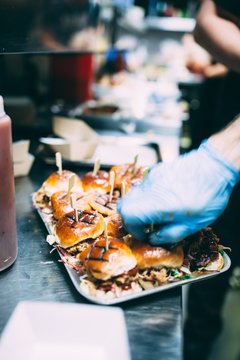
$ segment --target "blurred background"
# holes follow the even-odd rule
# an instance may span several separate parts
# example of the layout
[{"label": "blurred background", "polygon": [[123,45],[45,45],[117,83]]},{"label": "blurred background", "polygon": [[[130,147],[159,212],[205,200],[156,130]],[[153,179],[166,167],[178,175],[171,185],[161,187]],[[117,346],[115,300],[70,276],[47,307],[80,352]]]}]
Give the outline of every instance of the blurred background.
[{"label": "blurred background", "polygon": [[52,116],[57,114],[75,117],[85,116],[85,120],[95,128],[116,130],[124,133],[143,132],[176,136],[183,150],[189,148],[191,144],[189,124],[194,121],[194,113],[199,105],[199,93],[203,79],[200,68],[193,73],[187,69],[192,57],[196,57],[198,62],[209,62],[209,56],[195,44],[190,34],[195,24],[194,16],[197,10],[197,2],[184,0],[175,2],[118,0],[114,1],[78,1],[74,0],[48,1],[15,0],[8,1],[0,0],[0,29],[1,33],[0,52],[0,91],[4,98],[6,108],[13,120],[14,139],[21,138],[22,133],[33,137],[36,130],[36,137],[49,135],[52,131]]},{"label": "blurred background", "polygon": [[[12,119],[14,141],[23,140],[30,141],[30,153],[36,158],[47,163],[52,162],[54,153],[50,139],[57,138],[56,129],[59,119],[82,120],[100,136],[116,136],[122,141],[123,137],[142,139],[146,142],[157,144],[160,150],[160,158],[164,161],[169,161],[199,145],[202,140],[217,129],[216,117],[219,112],[222,96],[229,80],[227,67],[217,63],[202,47],[195,43],[192,33],[195,25],[195,19],[200,3],[193,0],[162,1],[158,0],[91,0],[0,0],[0,93],[4,99],[6,111]],[[210,355],[212,360],[239,360],[240,291],[239,268],[237,268],[230,279],[230,284],[223,311],[224,327]],[[183,288],[183,302],[184,320],[187,316],[187,300],[188,288]],[[93,158],[80,159],[80,165],[92,163]],[[106,164],[113,162],[117,159],[107,159]],[[72,159],[67,157],[64,160],[71,164]],[[237,89],[233,84],[232,93]],[[231,91],[228,98],[233,98]]]}]

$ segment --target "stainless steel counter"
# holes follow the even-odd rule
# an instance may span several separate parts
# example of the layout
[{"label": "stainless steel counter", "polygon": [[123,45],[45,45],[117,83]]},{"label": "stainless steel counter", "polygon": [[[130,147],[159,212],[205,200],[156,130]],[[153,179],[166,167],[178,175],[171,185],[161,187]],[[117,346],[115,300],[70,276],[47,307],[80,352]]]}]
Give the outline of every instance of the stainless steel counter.
[{"label": "stainless steel counter", "polygon": [[[56,252],[49,253],[51,249],[45,240],[47,233],[44,225],[32,206],[31,199],[31,193],[39,188],[44,179],[55,169],[46,165],[36,162],[29,176],[16,179],[17,228],[19,249],[18,258],[14,265],[0,274],[0,286],[1,290],[0,301],[0,334],[18,302],[22,300],[88,303],[74,288],[62,263],[58,263],[58,256]],[[181,353],[182,336],[181,321],[182,312],[181,305],[181,287],[168,291],[125,303],[120,305],[124,312],[127,325],[132,360],[149,360],[154,359],[177,360],[182,358]],[[72,169],[77,172],[84,169]]]}]

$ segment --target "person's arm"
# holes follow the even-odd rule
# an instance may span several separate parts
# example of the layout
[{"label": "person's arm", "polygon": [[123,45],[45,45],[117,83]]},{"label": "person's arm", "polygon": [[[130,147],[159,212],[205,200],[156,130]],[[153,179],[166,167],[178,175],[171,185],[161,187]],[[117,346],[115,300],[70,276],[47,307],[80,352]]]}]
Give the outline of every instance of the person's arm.
[{"label": "person's arm", "polygon": [[240,171],[240,117],[238,117],[224,129],[220,132],[210,137],[209,141],[216,149],[221,155],[225,159],[234,166]]},{"label": "person's arm", "polygon": [[234,122],[218,134],[212,136],[197,149],[180,157],[171,163],[160,163],[153,167],[149,174],[140,185],[135,186],[132,190],[119,201],[118,209],[123,219],[126,229],[138,239],[148,241],[153,245],[158,245],[177,242],[214,222],[225,209],[234,186],[239,181],[240,159],[240,115]]},{"label": "person's arm", "polygon": [[203,75],[207,78],[223,77],[224,76],[229,72],[229,69],[224,65],[220,63],[215,63],[217,64],[211,64],[207,66],[203,69]]},{"label": "person's arm", "polygon": [[193,34],[196,42],[204,48],[218,61],[222,63],[231,69],[240,72],[240,32],[239,28],[240,22],[240,18],[222,9],[217,7],[213,0],[204,0],[197,16],[195,28]]}]

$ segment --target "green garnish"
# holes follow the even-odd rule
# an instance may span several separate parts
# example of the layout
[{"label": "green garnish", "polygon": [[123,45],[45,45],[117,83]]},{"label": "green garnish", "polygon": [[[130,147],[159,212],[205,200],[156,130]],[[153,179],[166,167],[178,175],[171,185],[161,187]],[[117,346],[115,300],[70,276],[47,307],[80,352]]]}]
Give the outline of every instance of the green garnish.
[{"label": "green garnish", "polygon": [[190,279],[192,277],[189,275],[185,275],[180,278],[182,280]]},{"label": "green garnish", "polygon": [[179,273],[173,270],[170,270],[170,275],[173,276],[177,276],[178,274]]}]

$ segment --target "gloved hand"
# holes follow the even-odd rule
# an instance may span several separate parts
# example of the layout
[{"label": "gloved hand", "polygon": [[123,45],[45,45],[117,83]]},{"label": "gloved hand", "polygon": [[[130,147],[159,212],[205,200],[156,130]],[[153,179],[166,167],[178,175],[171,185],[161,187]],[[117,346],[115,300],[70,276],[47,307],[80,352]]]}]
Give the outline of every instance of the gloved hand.
[{"label": "gloved hand", "polygon": [[118,202],[118,209],[123,219],[126,229],[139,240],[148,240],[152,245],[171,244],[177,243],[187,236],[195,232],[212,223],[223,211],[227,204],[234,185],[239,181],[239,173],[235,167],[224,160],[221,156],[207,140],[198,149],[180,157],[171,163],[160,163],[153,167],[149,174],[140,185],[135,187]]}]

